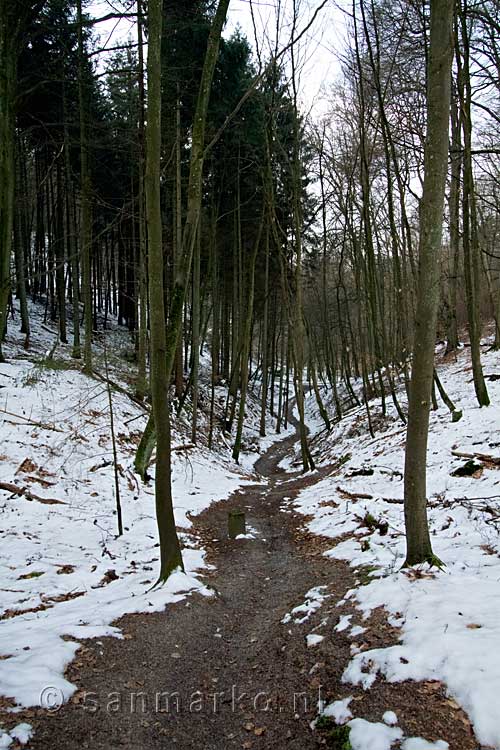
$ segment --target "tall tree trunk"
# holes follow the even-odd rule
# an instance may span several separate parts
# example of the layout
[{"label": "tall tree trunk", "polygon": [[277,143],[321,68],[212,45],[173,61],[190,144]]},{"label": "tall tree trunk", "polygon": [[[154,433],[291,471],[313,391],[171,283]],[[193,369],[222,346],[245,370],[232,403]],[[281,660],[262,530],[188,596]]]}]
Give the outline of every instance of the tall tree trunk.
[{"label": "tall tree trunk", "polygon": [[143,44],[142,27],[143,23],[142,4],[143,0],[137,0],[137,26],[138,48],[138,84],[139,100],[138,151],[139,155],[138,172],[138,221],[139,243],[138,263],[139,285],[138,336],[138,371],[136,387],[136,395],[142,400],[146,394],[147,386],[146,370],[147,348],[147,263],[146,242],[144,220],[144,114],[145,102],[144,79]]},{"label": "tall tree trunk", "polygon": [[[179,87],[177,83],[177,92],[175,122],[175,193],[174,200],[175,230],[174,234],[175,240],[173,255],[173,274],[175,279],[177,267],[181,260],[182,256],[182,188],[181,155],[181,108]],[[175,354],[174,371],[175,393],[177,399],[181,399],[183,388],[183,357],[182,336],[179,334],[177,342]]]},{"label": "tall tree trunk", "polygon": [[[210,30],[193,123],[188,191],[187,214],[183,232],[182,255],[177,265],[172,291],[165,352],[168,381],[171,379],[178,339],[182,328],[182,313],[191,269],[193,253],[201,208],[206,120],[213,76],[217,59],[222,29],[227,13],[230,0],[219,0],[217,10]],[[143,477],[153,449],[155,438],[153,423],[151,417],[139,446],[135,462],[136,471]]]},{"label": "tall tree trunk", "polygon": [[454,92],[452,92],[451,107],[451,175],[449,199],[449,223],[451,266],[451,271],[448,283],[448,308],[447,331],[447,353],[456,350],[458,346],[457,311],[457,298],[459,263],[460,237],[459,206],[460,201],[461,149],[460,123],[457,105]]},{"label": "tall tree trunk", "polygon": [[[302,284],[302,247],[303,215],[301,201],[302,197],[301,192],[302,185],[300,151],[299,153],[300,126],[297,103],[297,85],[294,46],[291,50],[293,108],[294,125],[293,130],[293,150],[291,170],[293,184],[292,188],[293,202],[293,237],[295,256],[294,260],[295,266],[294,280],[295,284],[295,297],[293,309],[292,338],[294,369],[294,381],[296,401],[299,418],[299,433],[303,471],[314,470],[315,466],[307,441],[307,428],[305,424],[305,398],[303,382],[303,372],[305,364],[305,353],[306,331],[304,323]],[[293,0],[294,18],[294,36],[297,14],[297,0]]]},{"label": "tall tree trunk", "polygon": [[199,368],[200,346],[200,266],[201,244],[201,220],[198,229],[198,235],[195,247],[193,263],[192,316],[192,333],[191,350],[192,373],[191,377],[192,383],[192,442],[196,444],[197,438],[198,404],[199,386]]},{"label": "tall tree trunk", "polygon": [[405,460],[404,495],[407,548],[406,565],[437,561],[433,554],[428,527],[426,489],[426,461],[430,405],[432,392],[437,314],[439,294],[439,277],[444,199],[447,170],[451,69],[453,43],[452,20],[454,0],[431,0],[430,37],[427,77],[427,130],[424,157],[424,182],[420,213],[420,249],[415,327]]},{"label": "tall tree trunk", "polygon": [[212,316],[211,359],[211,384],[210,415],[208,441],[208,446],[209,450],[212,448],[214,429],[215,395],[215,386],[219,376],[220,330],[220,305],[218,285],[219,280],[218,274],[217,244],[216,239],[217,221],[215,209],[212,209],[210,221],[210,248],[211,266],[210,279],[213,311]]},{"label": "tall tree trunk", "polygon": [[268,300],[269,292],[269,226],[266,227],[265,252],[265,269],[264,292],[263,324],[262,331],[262,386],[261,403],[260,426],[260,434],[263,438],[266,434],[266,413],[268,386],[268,369],[269,365],[268,360],[268,312],[269,304]]},{"label": "tall tree trunk", "polygon": [[248,269],[248,279],[246,287],[246,294],[247,306],[243,329],[241,333],[240,398],[236,434],[232,454],[234,460],[238,463],[241,446],[247,392],[249,376],[249,358],[251,345],[255,282],[255,270],[256,260],[261,240],[264,218],[263,214],[259,227]]},{"label": "tall tree trunk", "polygon": [[66,305],[65,282],[65,262],[64,221],[64,206],[62,186],[61,164],[58,158],[56,166],[56,243],[55,253],[56,271],[56,286],[57,302],[59,321],[59,333],[61,342],[67,343],[66,324]]},{"label": "tall tree trunk", "polygon": [[160,540],[160,566],[159,581],[165,581],[173,570],[182,566],[182,557],[174,519],[171,488],[171,450],[170,427],[169,376],[167,371],[166,350],[162,231],[160,199],[161,117],[161,60],[162,0],[149,0],[148,25],[148,58],[147,62],[148,94],[145,189],[148,236],[148,261],[151,339],[151,376],[152,410],[157,439],[155,486],[156,513]]},{"label": "tall tree trunk", "polygon": [[27,298],[26,272],[27,268],[27,253],[29,249],[29,231],[26,213],[27,209],[27,185],[25,181],[25,167],[22,169],[22,141],[18,140],[16,175],[17,179],[16,194],[18,198],[16,202],[14,243],[17,295],[19,299],[21,318],[21,332],[25,334],[24,348],[28,350],[30,342],[30,325]]},{"label": "tall tree trunk", "polygon": [[471,92],[467,5],[465,0],[463,9],[460,13],[460,22],[463,57],[463,66],[457,54],[461,121],[463,133],[463,236],[464,272],[473,376],[476,396],[479,406],[488,406],[490,402],[481,364],[480,346],[481,332],[480,309],[481,286],[480,277],[481,272],[475,189],[472,165],[472,147]]},{"label": "tall tree trunk", "polygon": [[66,91],[63,82],[64,143],[65,177],[66,234],[67,254],[71,270],[71,290],[73,333],[72,358],[81,359],[80,331],[79,288],[79,268],[78,245],[76,238],[76,230],[72,200],[73,190],[73,181],[71,177],[70,144],[66,113],[67,109]]},{"label": "tall tree trunk", "polygon": [[13,206],[15,179],[15,112],[14,107],[17,60],[16,35],[12,25],[12,14],[10,0],[0,0],[0,361],[3,361],[2,345],[7,323],[7,310],[10,288],[10,263],[12,244],[13,222]]},{"label": "tall tree trunk", "polygon": [[83,23],[82,16],[82,0],[77,0],[78,48],[78,82],[79,100],[80,134],[81,206],[79,240],[80,238],[80,251],[82,262],[82,291],[84,306],[84,371],[89,375],[92,371],[92,329],[93,325],[92,314],[91,256],[92,232],[91,181],[88,159],[87,96],[85,96],[84,69]]}]

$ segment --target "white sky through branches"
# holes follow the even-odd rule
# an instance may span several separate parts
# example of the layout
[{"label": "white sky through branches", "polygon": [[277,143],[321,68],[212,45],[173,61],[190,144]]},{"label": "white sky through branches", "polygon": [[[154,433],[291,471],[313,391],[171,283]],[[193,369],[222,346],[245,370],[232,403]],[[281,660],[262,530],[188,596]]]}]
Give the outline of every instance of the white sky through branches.
[{"label": "white sky through branches", "polygon": [[[298,73],[300,102],[304,114],[311,113],[315,118],[324,113],[327,108],[328,91],[338,77],[340,70],[339,56],[344,48],[345,24],[345,13],[331,0],[319,12],[314,23],[295,48],[295,60]],[[275,50],[277,18],[280,17],[278,40],[278,50],[290,41],[293,13],[293,0],[257,0],[231,0],[224,36],[229,37],[239,26],[254,50],[254,63],[258,65],[257,46],[265,62]],[[108,20],[94,26],[94,40],[96,49],[110,50],[101,52],[96,56],[98,70],[103,73],[113,52],[111,50],[129,38],[136,39],[135,19],[130,18]],[[133,13],[136,9],[136,1],[124,2],[109,0],[94,0],[86,5],[86,12],[92,17],[97,18],[113,13]],[[297,21],[296,26],[296,35],[305,27],[320,4],[320,0],[296,0]]]}]

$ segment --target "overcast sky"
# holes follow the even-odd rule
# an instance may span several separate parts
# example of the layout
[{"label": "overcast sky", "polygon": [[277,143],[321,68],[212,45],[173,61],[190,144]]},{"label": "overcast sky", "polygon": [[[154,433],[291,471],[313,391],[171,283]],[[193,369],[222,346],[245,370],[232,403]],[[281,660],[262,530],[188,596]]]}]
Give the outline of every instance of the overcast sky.
[{"label": "overcast sky", "polygon": [[[299,70],[299,93],[302,109],[318,117],[326,110],[325,96],[339,74],[338,53],[342,51],[345,32],[345,17],[334,1],[330,0],[319,13],[311,29],[301,40],[296,49],[296,63]],[[256,38],[264,58],[269,57],[270,49],[275,43],[278,0],[234,0],[230,0],[228,19],[223,36],[229,36],[239,26],[255,50]],[[124,19],[119,21],[108,21],[97,26],[96,31],[100,38],[100,46],[112,47],[129,36],[135,37],[135,20]],[[284,47],[290,38],[293,0],[281,0],[281,20],[279,32],[279,44]],[[299,32],[307,25],[317,7],[321,4],[321,0],[296,0],[298,11],[297,28]],[[123,8],[126,4],[109,0],[93,0],[87,6],[87,11],[96,18]],[[109,55],[101,54],[99,68],[104,67],[104,62]],[[135,0],[128,7],[135,12]]]}]

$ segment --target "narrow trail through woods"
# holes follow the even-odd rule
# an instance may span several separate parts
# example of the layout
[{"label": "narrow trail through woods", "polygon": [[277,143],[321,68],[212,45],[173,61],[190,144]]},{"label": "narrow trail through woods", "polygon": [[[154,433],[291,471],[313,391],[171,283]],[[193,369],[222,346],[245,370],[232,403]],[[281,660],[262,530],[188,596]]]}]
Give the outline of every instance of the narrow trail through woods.
[{"label": "narrow trail through woods", "polygon": [[[297,495],[301,488],[317,481],[327,470],[308,475],[285,473],[277,465],[298,438],[293,435],[272,446],[258,461],[255,468],[263,481],[239,490],[228,499],[214,505],[194,520],[196,529],[215,569],[204,578],[216,594],[208,598],[197,594],[167,608],[164,613],[128,615],[118,621],[126,639],[107,638],[87,641],[66,674],[79,688],[74,700],[52,715],[40,711],[30,720],[35,729],[31,750],[93,748],[107,750],[124,747],[133,750],[176,747],[221,750],[232,748],[315,748],[319,744],[309,725],[317,714],[318,699],[333,700],[353,693],[352,686],[341,685],[341,674],[349,660],[350,640],[346,634],[333,632],[339,613],[336,604],[353,582],[353,575],[347,564],[322,557],[323,546],[303,532],[301,516],[279,510]],[[379,712],[389,705],[402,713],[425,696],[415,696],[415,684],[394,686],[382,684],[379,690],[357,696],[356,714],[380,720]],[[324,585],[328,600],[303,623],[282,622],[283,617],[303,601],[310,588]],[[410,714],[406,726],[418,733],[430,719],[443,733],[450,725],[443,712],[428,706]],[[234,508],[244,508],[248,525],[255,530],[255,539],[227,539],[227,513]],[[307,648],[305,636],[320,626],[327,637],[317,647]],[[472,746],[458,725],[458,744],[449,746],[466,750]],[[382,638],[388,635],[382,624]]]}]

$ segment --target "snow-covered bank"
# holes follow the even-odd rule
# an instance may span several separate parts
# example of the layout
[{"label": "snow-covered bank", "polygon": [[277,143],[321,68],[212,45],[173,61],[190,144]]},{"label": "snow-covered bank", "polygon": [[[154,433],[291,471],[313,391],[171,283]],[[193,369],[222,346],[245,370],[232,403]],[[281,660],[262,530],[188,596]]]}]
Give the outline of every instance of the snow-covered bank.
[{"label": "snow-covered bank", "polygon": [[[400,642],[388,648],[368,649],[353,630],[353,658],[344,673],[343,681],[369,688],[379,674],[394,682],[410,679],[443,681],[452,697],[467,711],[479,742],[500,749],[500,725],[496,700],[500,689],[500,599],[499,595],[500,565],[500,450],[500,380],[487,380],[492,406],[479,409],[475,401],[468,350],[462,350],[456,362],[439,365],[441,380],[463,415],[462,421],[452,424],[448,410],[441,404],[439,410],[431,413],[428,464],[429,517],[434,551],[446,565],[445,570],[401,570],[405,549],[403,505],[404,426],[398,422],[392,404],[387,419],[381,419],[379,404],[371,403],[378,429],[375,439],[370,438],[363,409],[355,410],[336,425],[329,436],[320,435],[313,395],[306,400],[315,435],[315,451],[333,467],[329,476],[301,492],[295,506],[301,513],[313,517],[306,522],[311,532],[341,540],[325,554],[346,560],[359,571],[358,585],[348,596],[358,609],[364,626],[370,627],[370,613],[381,605],[387,610],[390,623],[400,628]],[[483,353],[485,375],[498,375],[500,356],[498,352]],[[468,454],[482,454],[469,469]]]},{"label": "snow-covered bank", "polygon": [[[34,306],[31,312],[33,349],[28,353],[22,349],[22,339],[12,327],[4,350],[9,362],[0,365],[0,483],[1,584],[0,595],[0,693],[20,706],[51,705],[67,700],[76,689],[64,677],[64,671],[79,647],[77,639],[108,635],[123,636],[111,623],[125,613],[158,611],[196,590],[209,595],[198,574],[205,566],[204,551],[190,533],[191,518],[214,502],[225,498],[252,478],[230,459],[230,451],[219,441],[218,451],[209,452],[201,446],[173,453],[173,487],[176,521],[183,539],[185,573],[176,572],[165,586],[150,591],[158,573],[158,550],[153,483],[144,486],[132,470],[136,447],[148,413],[121,391],[112,392],[124,534],[118,538],[108,394],[105,382],[84,376],[70,359],[70,347],[59,345],[51,361],[44,354],[53,345],[54,335],[42,327],[42,310]],[[120,347],[128,344],[127,333],[116,329],[110,333],[108,354],[113,378],[126,386],[127,364],[119,356]],[[175,446],[191,443],[180,419],[172,435]],[[200,435],[205,431],[207,415],[200,411]],[[96,365],[101,364],[97,345]]]}]

